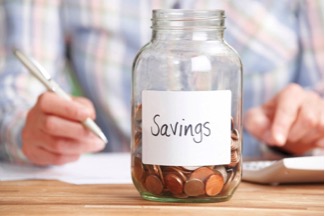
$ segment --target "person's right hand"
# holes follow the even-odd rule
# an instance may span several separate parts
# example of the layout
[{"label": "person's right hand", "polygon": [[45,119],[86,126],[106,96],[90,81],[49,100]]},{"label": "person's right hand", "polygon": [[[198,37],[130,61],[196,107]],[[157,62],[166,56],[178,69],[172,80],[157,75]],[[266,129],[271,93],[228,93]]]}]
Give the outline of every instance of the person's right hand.
[{"label": "person's right hand", "polygon": [[49,92],[44,92],[38,99],[34,107],[28,112],[25,125],[22,132],[22,150],[26,157],[33,163],[37,165],[60,165],[77,160],[82,153],[101,151],[105,145],[103,141],[82,125],[80,122],[89,117],[93,119],[95,118],[95,111],[92,104],[88,99],[80,97],[68,101],[53,93]]}]

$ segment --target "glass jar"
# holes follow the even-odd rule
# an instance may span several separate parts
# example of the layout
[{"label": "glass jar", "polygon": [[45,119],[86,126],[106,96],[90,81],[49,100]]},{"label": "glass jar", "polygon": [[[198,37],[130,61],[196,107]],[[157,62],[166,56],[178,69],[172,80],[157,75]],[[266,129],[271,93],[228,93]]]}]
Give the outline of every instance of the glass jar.
[{"label": "glass jar", "polygon": [[135,186],[143,198],[148,200],[168,202],[216,202],[230,199],[241,180],[242,108],[242,64],[237,52],[224,41],[224,25],[225,15],[223,10],[185,10],[171,9],[169,10],[153,10],[152,26],[153,32],[151,41],[140,50],[135,59],[133,67],[132,106],[132,135],[131,144],[132,178]]}]

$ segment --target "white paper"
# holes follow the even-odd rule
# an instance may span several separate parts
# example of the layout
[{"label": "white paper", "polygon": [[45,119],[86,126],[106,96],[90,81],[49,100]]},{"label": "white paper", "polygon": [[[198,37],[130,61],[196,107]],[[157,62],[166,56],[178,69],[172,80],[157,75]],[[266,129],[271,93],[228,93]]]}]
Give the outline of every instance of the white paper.
[{"label": "white paper", "polygon": [[143,91],[142,96],[143,101],[142,106],[142,129],[143,147],[142,151],[143,155],[143,163],[172,166],[196,166],[230,164],[231,124],[231,90],[217,90],[215,91]]},{"label": "white paper", "polygon": [[1,162],[0,165],[0,181],[34,179],[57,180],[75,184],[128,184],[132,183],[131,176],[131,170],[130,153],[100,153],[98,154],[88,154],[81,157],[78,161],[59,166],[40,167],[28,165],[19,165]]}]

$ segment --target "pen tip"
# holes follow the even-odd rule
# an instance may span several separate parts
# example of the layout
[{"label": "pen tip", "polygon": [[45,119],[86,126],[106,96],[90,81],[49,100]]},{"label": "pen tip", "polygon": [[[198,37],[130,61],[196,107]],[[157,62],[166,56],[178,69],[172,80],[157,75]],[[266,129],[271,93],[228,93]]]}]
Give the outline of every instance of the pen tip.
[{"label": "pen tip", "polygon": [[89,118],[87,118],[84,122],[83,120],[83,125],[84,125],[89,129],[101,139],[105,142],[105,145],[108,141],[105,135],[104,134],[95,122]]},{"label": "pen tip", "polygon": [[108,142],[108,140],[105,135],[103,138],[102,136],[102,139],[106,145]]},{"label": "pen tip", "polygon": [[99,132],[98,134],[99,138],[101,138],[104,142],[106,145],[108,142],[108,140],[104,134],[105,133]]}]

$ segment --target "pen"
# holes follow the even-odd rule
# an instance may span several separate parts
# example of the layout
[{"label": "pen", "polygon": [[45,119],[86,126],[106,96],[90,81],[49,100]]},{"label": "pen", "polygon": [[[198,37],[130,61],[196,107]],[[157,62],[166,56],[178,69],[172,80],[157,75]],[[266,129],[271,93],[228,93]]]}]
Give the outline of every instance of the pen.
[{"label": "pen", "polygon": [[[52,78],[49,73],[47,73],[45,69],[37,62],[36,61],[29,58],[20,51],[14,48],[13,52],[15,55],[30,72],[43,84],[44,84],[47,89],[57,94],[63,98],[67,100],[71,100],[71,97],[66,93],[60,87]],[[108,142],[107,138],[99,127],[92,119],[88,118],[80,123],[82,123],[82,124],[100,138],[106,143]]]}]

